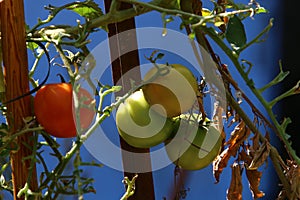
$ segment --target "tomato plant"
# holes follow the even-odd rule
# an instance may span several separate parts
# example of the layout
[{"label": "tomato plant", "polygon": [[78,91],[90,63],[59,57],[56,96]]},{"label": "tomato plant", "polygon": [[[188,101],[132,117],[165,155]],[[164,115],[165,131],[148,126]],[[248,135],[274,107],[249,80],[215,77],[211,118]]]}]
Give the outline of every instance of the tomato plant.
[{"label": "tomato plant", "polygon": [[[275,68],[273,62],[256,63],[257,59],[250,47],[263,42],[266,36],[272,34],[273,18],[266,22],[263,29],[257,15],[270,12],[257,1],[242,3],[231,1],[169,1],[157,0],[148,2],[137,0],[106,0],[100,5],[93,0],[64,2],[60,6],[49,4],[45,7],[48,15],[33,21],[24,21],[23,1],[0,0],[0,65],[4,68],[0,72],[0,109],[3,120],[0,131],[1,170],[0,195],[13,193],[15,199],[52,199],[65,198],[58,195],[73,195],[83,200],[85,193],[97,192],[91,185],[95,180],[86,177],[85,166],[101,166],[93,161],[88,160],[81,148],[98,127],[111,113],[118,106],[117,116],[119,120],[117,124],[120,134],[128,143],[138,147],[151,147],[164,141],[168,156],[177,165],[184,169],[191,170],[200,169],[208,165],[220,151],[220,144],[223,150],[213,164],[213,175],[218,183],[221,174],[230,171],[223,169],[231,167],[231,182],[229,187],[222,191],[228,200],[249,199],[245,194],[242,183],[248,182],[253,198],[258,199],[266,195],[268,199],[275,199],[273,188],[281,190],[277,199],[300,199],[299,185],[300,179],[299,173],[300,159],[295,148],[294,117],[285,112],[282,117],[275,112],[280,101],[299,93],[299,81],[289,77],[290,86],[269,96],[274,89],[282,86],[289,73],[286,69],[286,61],[279,64],[279,68]],[[186,180],[185,171],[174,168],[172,180],[175,184],[163,180],[159,184],[159,192],[154,196],[154,178],[163,176],[151,176],[159,168],[155,167],[152,171],[129,171],[124,167],[136,160],[122,155],[123,164],[120,168],[124,173],[125,194],[121,199],[127,199],[133,194],[135,199],[153,199],[167,189],[169,194],[164,199],[185,199],[187,188],[196,186],[197,190],[191,189],[188,199],[197,199],[201,195],[213,200],[214,194],[208,188],[208,181],[204,181],[205,187],[198,187],[201,183],[197,177],[190,181]],[[89,127],[94,115],[93,108],[93,99],[85,90],[79,89],[79,98],[74,98],[74,88],[69,84],[52,84],[44,86],[41,90],[35,84],[39,78],[38,69],[45,54],[50,66],[52,62],[66,70],[72,81],[86,81],[92,88],[96,88],[98,102],[97,115],[93,124],[83,137],[73,138],[72,148],[65,152],[63,148],[58,150],[55,139],[39,132],[43,130],[56,137],[73,137],[79,132]],[[145,95],[142,99],[135,93],[126,100],[128,93],[140,87],[140,67],[144,60],[140,63],[141,55],[151,49],[155,50],[146,59],[156,65],[147,74],[144,79],[148,83],[142,87]],[[220,126],[224,125],[223,139],[214,127],[203,125],[199,126],[198,121],[182,116],[174,121],[170,119],[191,110],[191,106],[197,112],[205,113]],[[197,87],[197,81],[186,67],[178,64],[160,65],[156,63],[165,53],[169,54],[165,62],[183,61],[193,64],[194,70],[203,71],[203,83]],[[115,177],[107,177],[107,170],[101,180],[109,180],[96,189],[103,199],[120,199],[110,195],[117,195],[118,185],[114,185],[110,191],[103,187],[113,183]],[[158,27],[138,27],[140,23],[135,23],[135,17],[150,13],[145,17],[163,25],[157,34]],[[34,102],[35,113],[38,123],[27,123],[32,117],[32,108],[27,93],[30,87],[29,82],[37,93]],[[112,81],[116,87],[115,80],[120,80],[121,92],[123,96],[108,104],[104,97],[120,90],[109,86]],[[135,148],[125,147],[132,153],[143,153],[144,166],[161,160],[152,160],[151,154],[156,152],[150,150],[145,152]],[[113,155],[110,149],[103,151],[97,148],[104,146],[101,140],[97,140],[92,152],[106,153],[110,159],[121,160]],[[261,183],[262,178],[274,170],[280,183],[274,181]],[[207,105],[201,104],[204,96],[211,96],[211,112],[207,112]],[[33,65],[28,67],[27,51],[32,50]],[[65,12],[77,16],[67,22],[58,17],[65,17]],[[106,67],[111,68],[112,80],[107,74],[99,76],[98,72],[109,72]],[[274,138],[281,142],[285,152],[277,151],[277,142]],[[273,49],[275,40],[260,49]],[[184,38],[170,36],[175,32],[180,33]],[[97,161],[115,169],[101,158]],[[265,163],[272,163],[272,167],[265,170]],[[89,49],[96,46],[101,48],[100,52]],[[264,85],[259,84],[262,74]],[[47,164],[57,157],[56,163]],[[106,40],[98,45],[99,38]],[[138,173],[138,182],[134,182],[137,176],[131,176]],[[198,105],[193,106],[198,95]],[[109,197],[100,190],[108,191]],[[126,73],[134,70],[133,76]],[[296,37],[290,37],[293,44]],[[267,189],[266,194],[259,188]],[[210,74],[216,74],[215,78],[211,78]],[[26,5],[32,10],[36,7]],[[52,152],[46,154],[48,147]],[[205,188],[204,193],[198,188]],[[292,108],[297,108],[297,102]],[[297,8],[295,2],[292,7]]]},{"label": "tomato plant", "polygon": [[[36,94],[34,98],[34,110],[37,120],[44,128],[46,132],[53,136],[62,138],[66,138],[75,137],[77,133],[75,116],[73,111],[74,107],[73,100],[73,89],[71,84],[67,83],[57,83],[55,84],[48,84],[42,87]],[[94,116],[94,111],[90,105],[93,105],[93,99],[89,92],[84,89],[80,88],[78,94],[79,103],[82,100],[85,106],[80,108],[79,116],[80,120],[80,128],[84,130],[88,128],[92,121]]]},{"label": "tomato plant", "polygon": [[177,128],[175,130],[176,136],[172,139],[166,142],[165,146],[167,154],[171,161],[178,166],[184,169],[189,170],[198,170],[208,166],[216,157],[220,153],[222,141],[221,133],[213,126],[205,125],[199,125],[197,118],[195,118],[192,116],[184,115],[176,119],[176,124]]},{"label": "tomato plant", "polygon": [[116,115],[116,122],[119,133],[126,142],[132,146],[140,148],[147,148],[152,147],[161,143],[165,141],[170,135],[172,131],[173,125],[173,121],[169,118],[163,117],[153,110],[147,102],[144,97],[143,91],[139,90],[130,95],[125,101],[125,102],[120,104],[117,110]]},{"label": "tomato plant", "polygon": [[[161,114],[165,114],[165,111],[168,117],[174,117],[179,115],[187,111],[192,107],[196,100],[197,95],[198,85],[196,80],[192,72],[186,67],[180,64],[172,64],[168,66],[161,66],[161,68],[166,67],[163,71],[161,76],[157,76],[154,80],[146,84],[142,87],[145,97],[147,101],[150,105],[158,104],[162,106],[166,110],[162,110],[160,106],[153,109]],[[146,74],[143,81],[148,81],[156,75],[158,71],[158,67],[152,67]]]}]

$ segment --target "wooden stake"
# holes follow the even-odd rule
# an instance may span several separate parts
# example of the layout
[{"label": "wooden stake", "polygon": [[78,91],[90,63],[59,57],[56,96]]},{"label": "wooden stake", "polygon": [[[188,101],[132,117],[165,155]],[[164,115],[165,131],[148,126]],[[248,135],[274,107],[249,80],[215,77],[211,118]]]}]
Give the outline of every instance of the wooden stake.
[{"label": "wooden stake", "polygon": [[[6,87],[6,100],[12,99],[29,91],[29,85],[27,56],[26,39],[24,12],[24,5],[22,0],[4,0],[0,5],[2,48]],[[32,153],[30,147],[34,146],[31,140],[32,133],[28,133],[17,138],[15,141],[19,148],[17,152],[12,152],[10,156],[12,173],[12,177],[14,190],[13,194],[15,199],[25,199],[23,198],[17,198],[17,194],[21,188],[22,189],[30,176],[29,188],[33,191],[35,191],[37,187],[37,180],[35,166],[33,166],[33,173],[29,175],[30,169],[30,164],[31,160],[29,159],[23,160]],[[17,101],[11,103],[7,105],[7,121],[10,134],[14,134],[24,126],[24,118],[32,115],[29,95]]]},{"label": "wooden stake", "polygon": [[[111,58],[119,52],[118,58],[112,61],[113,78],[114,84],[121,80],[122,85],[123,89],[118,95],[125,94],[130,88],[130,79],[134,80],[136,83],[140,82],[141,78],[139,66],[139,61],[138,48],[137,44],[135,31],[131,31],[126,37],[118,37],[117,35],[118,40],[110,39],[110,46]],[[154,200],[155,198],[152,172],[138,174],[138,177],[136,181],[136,187],[135,194],[129,199],[136,200],[146,199],[149,200]],[[145,169],[151,169],[151,162],[150,155],[145,153],[149,153],[149,149],[145,149],[135,148],[129,145],[120,137],[121,148],[124,150],[137,153],[143,153],[145,156],[141,159],[137,160],[137,158],[133,156],[131,157],[123,155],[123,162],[124,168],[133,168],[138,165],[140,166],[144,166]],[[110,37],[128,30],[135,29],[135,22],[134,18],[130,18],[132,19],[125,20],[121,22],[108,25],[109,37]],[[130,46],[137,50],[122,55],[122,51]],[[121,3],[119,10],[126,9],[133,7],[129,4]],[[105,0],[105,8],[108,13],[111,4],[111,0]],[[133,173],[124,172],[124,176],[128,176],[131,181],[135,174]],[[130,70],[131,72],[129,76],[123,76]]]}]

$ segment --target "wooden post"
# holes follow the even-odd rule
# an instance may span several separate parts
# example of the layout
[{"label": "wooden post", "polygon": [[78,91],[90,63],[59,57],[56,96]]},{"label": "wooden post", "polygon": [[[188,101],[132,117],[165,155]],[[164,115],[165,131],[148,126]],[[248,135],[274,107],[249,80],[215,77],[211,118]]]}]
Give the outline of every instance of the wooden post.
[{"label": "wooden post", "polygon": [[[113,80],[115,85],[121,78],[123,85],[123,89],[118,95],[125,94],[130,88],[130,79],[134,80],[138,83],[141,78],[139,67],[139,61],[138,48],[136,38],[135,31],[131,31],[130,34],[126,35],[126,38],[118,38],[118,40],[110,40],[110,51],[113,58],[116,52],[122,52],[121,48],[126,49],[128,45],[134,46],[136,50],[130,52],[123,55],[117,55],[118,59],[112,61]],[[136,187],[135,194],[129,199],[138,200],[144,199],[151,200],[155,200],[152,172],[148,172],[139,174],[136,183]],[[135,148],[129,145],[120,137],[120,141],[121,147],[124,150],[137,153],[144,153],[145,156],[141,159],[138,160],[134,157],[123,157],[123,164],[125,169],[129,167],[134,167],[134,165],[144,166],[146,170],[147,169],[151,169],[151,164],[150,155],[145,153],[149,153],[149,149],[145,149]],[[134,18],[120,22],[108,25],[108,29],[109,31],[108,36],[110,37],[120,33],[128,30],[135,29],[135,22]],[[130,4],[121,3],[119,10],[131,8]],[[111,4],[111,0],[105,0],[105,6],[106,12],[108,12]],[[123,174],[131,179],[136,174],[132,173],[129,173],[125,171]],[[127,72],[133,69],[129,76],[124,77],[123,75]]]},{"label": "wooden post", "polygon": [[[24,5],[22,0],[5,0],[0,3],[1,28],[3,60],[6,86],[6,100],[9,100],[21,95],[29,91],[28,66],[26,42],[25,22],[24,15]],[[23,160],[32,153],[30,147],[34,146],[31,140],[32,133],[27,133],[27,134],[17,137],[15,141],[19,148],[17,152],[12,152],[10,156],[14,191],[14,199],[25,199],[23,198],[17,198],[17,194],[21,188],[22,189],[30,176],[29,188],[34,191],[37,187],[37,180],[35,168],[35,164],[33,167],[32,174],[29,174],[30,170],[30,164],[31,160],[29,159]],[[30,101],[30,95],[17,101],[7,104],[7,121],[10,134],[14,134],[24,126],[24,118],[32,115],[32,111]]]}]

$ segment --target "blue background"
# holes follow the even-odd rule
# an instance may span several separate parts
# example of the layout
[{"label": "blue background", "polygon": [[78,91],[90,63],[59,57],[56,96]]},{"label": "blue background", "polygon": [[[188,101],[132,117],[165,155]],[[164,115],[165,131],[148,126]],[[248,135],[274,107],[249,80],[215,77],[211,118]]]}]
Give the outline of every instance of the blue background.
[{"label": "blue background", "polygon": [[[258,87],[262,86],[270,81],[275,75],[279,71],[278,62],[282,57],[281,50],[281,37],[282,23],[280,15],[280,6],[278,2],[269,2],[263,1],[262,6],[268,9],[270,13],[255,16],[254,19],[250,19],[244,20],[248,41],[257,35],[268,23],[271,17],[275,17],[274,26],[268,34],[264,43],[256,44],[251,47],[242,54],[241,57],[252,62],[254,65],[251,75]],[[212,165],[204,169],[188,173],[189,177],[187,181],[184,185],[187,190],[189,188],[186,199],[190,200],[199,199],[225,199],[226,195],[226,191],[230,183],[231,170],[229,166],[222,172],[220,183],[216,184],[212,173]],[[111,200],[118,199],[124,194],[124,186],[122,183],[123,173],[105,166],[101,168],[88,167],[84,172],[88,177],[93,177],[95,180],[94,186],[97,192],[96,194],[89,194],[85,195],[85,199],[107,199]],[[174,184],[174,164],[153,173],[156,199],[163,199],[163,197],[170,199],[168,195]],[[48,11],[44,10],[42,6],[50,4],[55,6],[59,6],[69,2],[64,0],[41,1],[27,0],[25,3],[25,13],[28,26],[36,24],[38,16],[43,20],[48,16]],[[277,179],[272,168],[272,162],[262,168],[263,174],[260,189],[266,193],[266,199],[275,199],[279,188]],[[162,27],[161,15],[154,10],[153,12],[136,17],[136,27]],[[223,63],[227,63],[234,79],[240,84],[240,86],[258,106],[260,105],[251,95],[248,88],[242,84],[242,80],[228,59],[220,53],[221,58]],[[77,14],[69,12],[63,12],[57,16],[53,23],[76,25]],[[89,46],[91,49],[107,37],[107,33],[102,30],[91,35],[92,42]],[[48,83],[60,81],[56,74],[59,72],[66,75],[66,72],[57,67],[57,70],[53,70]],[[243,179],[243,199],[251,199],[251,196],[246,179]],[[117,138],[117,131],[114,124],[108,119],[101,125],[110,128]],[[62,149],[67,150],[71,145],[72,140],[64,139],[57,139],[62,145]],[[84,161],[94,160],[94,158],[82,147],[82,153]],[[46,72],[40,66],[34,78],[43,79]],[[173,21],[167,27],[178,31],[179,24],[177,20]],[[276,90],[265,92],[270,99],[280,91]],[[103,81],[112,84],[111,75],[109,71]],[[29,66],[33,63],[34,59],[29,51]],[[47,62],[41,62],[40,65],[44,64],[46,69]],[[216,47],[214,47],[216,52],[222,52]],[[274,137],[273,143],[275,146],[277,141]],[[49,158],[49,167],[53,164]],[[103,8],[103,1],[98,4]],[[210,3],[204,2],[204,7]],[[140,55],[142,61],[144,55]],[[65,195],[62,199],[68,199]],[[54,52],[56,50],[49,48]],[[9,199],[8,195],[5,199]]]}]

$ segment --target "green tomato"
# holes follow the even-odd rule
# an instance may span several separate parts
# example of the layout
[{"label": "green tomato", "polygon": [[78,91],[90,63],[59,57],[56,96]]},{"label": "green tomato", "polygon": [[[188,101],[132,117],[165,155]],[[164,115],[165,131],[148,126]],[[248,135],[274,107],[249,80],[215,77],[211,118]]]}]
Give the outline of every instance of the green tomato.
[{"label": "green tomato", "polygon": [[198,170],[207,167],[217,156],[220,152],[222,143],[222,137],[219,131],[212,125],[208,126],[199,125],[196,119],[187,115],[181,115],[181,117],[176,119],[176,126],[175,133],[173,136],[173,138],[165,142],[165,148],[168,156],[172,162],[183,169],[188,170]]},{"label": "green tomato", "polygon": [[160,65],[162,68],[165,67],[165,70],[161,70],[163,75],[155,77],[153,76],[157,75],[158,69],[159,68],[155,67],[151,68],[146,74],[143,79],[145,81],[151,81],[146,84],[142,87],[146,100],[151,105],[159,104],[165,109],[161,109],[161,107],[156,107],[155,110],[162,115],[166,113],[168,117],[174,117],[186,112],[191,109],[195,102],[196,102],[198,89],[198,84],[192,72],[186,67],[180,64],[172,64],[168,66]]},{"label": "green tomato", "polygon": [[149,148],[157,145],[164,142],[167,138],[171,135],[173,127],[173,121],[169,118],[164,117],[160,115],[152,109],[145,99],[142,90],[139,90],[130,95],[124,102],[120,104],[117,110],[116,115],[116,123],[118,131],[121,137],[130,145],[139,148]]}]

